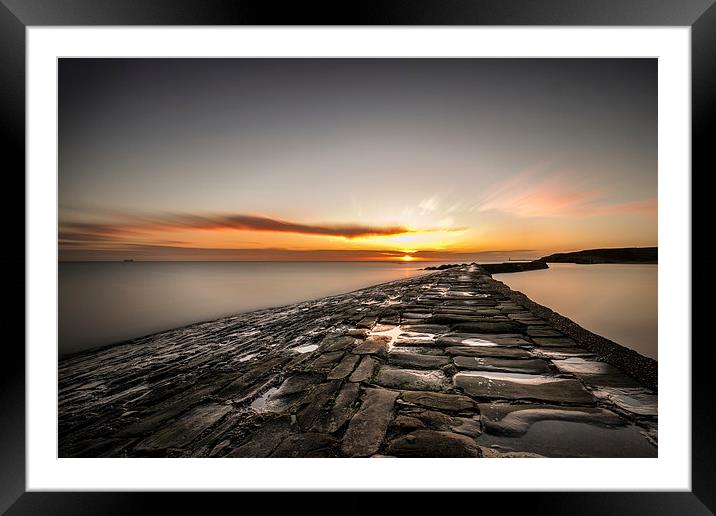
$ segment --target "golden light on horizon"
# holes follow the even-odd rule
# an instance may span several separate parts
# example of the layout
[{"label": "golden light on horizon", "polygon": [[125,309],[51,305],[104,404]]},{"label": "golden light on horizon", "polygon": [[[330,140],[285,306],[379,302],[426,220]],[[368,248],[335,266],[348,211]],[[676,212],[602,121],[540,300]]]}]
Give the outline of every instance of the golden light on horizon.
[{"label": "golden light on horizon", "polygon": [[399,258],[401,261],[407,261],[405,262],[414,261],[416,258],[408,254],[404,255]]}]

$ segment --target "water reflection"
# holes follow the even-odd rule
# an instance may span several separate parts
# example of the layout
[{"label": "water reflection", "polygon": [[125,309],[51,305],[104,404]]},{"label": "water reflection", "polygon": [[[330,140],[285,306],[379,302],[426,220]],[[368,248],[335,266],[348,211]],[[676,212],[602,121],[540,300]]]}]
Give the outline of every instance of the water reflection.
[{"label": "water reflection", "polygon": [[634,265],[600,264],[590,265],[568,264],[549,264],[550,269],[508,274],[494,274],[494,278],[525,294],[535,301],[573,320],[585,328],[645,355],[656,359],[658,355],[657,338],[658,304],[657,265]]}]

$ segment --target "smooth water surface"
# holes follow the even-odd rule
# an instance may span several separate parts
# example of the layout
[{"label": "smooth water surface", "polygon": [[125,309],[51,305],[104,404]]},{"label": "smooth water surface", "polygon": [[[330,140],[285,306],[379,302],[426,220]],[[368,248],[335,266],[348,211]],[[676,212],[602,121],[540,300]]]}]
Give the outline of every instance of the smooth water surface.
[{"label": "smooth water surface", "polygon": [[83,262],[85,263],[59,263],[59,351],[62,355],[113,343],[193,323],[263,308],[274,307],[346,292],[381,283],[428,273],[417,269],[431,264],[423,262],[416,264],[388,262],[332,262],[312,263],[290,262]]},{"label": "smooth water surface", "polygon": [[523,293],[536,302],[548,307],[591,331],[632,349],[646,356],[656,359],[658,355],[657,336],[658,322],[657,283],[657,264],[596,264],[590,265],[550,263],[549,269],[507,274],[494,274],[494,278]]}]

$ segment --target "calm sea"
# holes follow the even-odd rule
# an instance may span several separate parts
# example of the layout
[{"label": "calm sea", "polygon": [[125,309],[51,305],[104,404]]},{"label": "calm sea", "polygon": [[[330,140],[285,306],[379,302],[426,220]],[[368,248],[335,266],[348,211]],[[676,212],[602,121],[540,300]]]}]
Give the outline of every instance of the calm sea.
[{"label": "calm sea", "polygon": [[351,291],[376,284],[427,273],[418,269],[432,264],[424,262],[419,264],[387,262],[368,263],[362,262],[283,263],[271,262],[87,262],[85,263],[59,263],[59,351],[62,355],[105,345],[193,323],[249,311],[283,305]]},{"label": "calm sea", "polygon": [[495,274],[494,278],[525,294],[533,300],[571,319],[587,329],[654,359],[658,358],[657,333],[658,307],[657,298],[657,265],[645,265],[597,264],[591,265],[569,264],[549,264],[549,269],[509,274]]},{"label": "calm sea", "polygon": [[[380,283],[426,273],[418,269],[432,264],[383,262],[377,263],[353,262],[300,263],[252,262],[144,262],[122,263],[93,262],[89,263],[60,263],[59,268],[59,351],[62,355],[105,345],[197,322],[248,311],[293,303],[351,291]],[[655,265],[590,265],[550,264],[550,269],[520,273],[494,275],[500,280],[594,332],[656,359],[657,353],[657,269]]]}]

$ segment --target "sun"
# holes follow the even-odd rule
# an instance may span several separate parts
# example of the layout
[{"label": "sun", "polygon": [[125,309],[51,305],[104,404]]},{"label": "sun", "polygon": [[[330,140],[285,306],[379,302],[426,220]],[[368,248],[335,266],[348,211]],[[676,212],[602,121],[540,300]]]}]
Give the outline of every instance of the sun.
[{"label": "sun", "polygon": [[407,254],[402,256],[399,259],[402,261],[407,261],[405,262],[413,261],[416,259],[412,256]]}]

